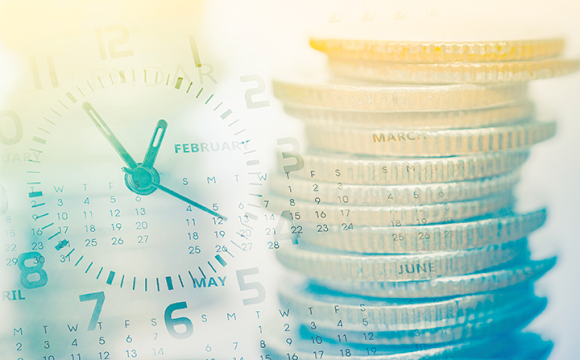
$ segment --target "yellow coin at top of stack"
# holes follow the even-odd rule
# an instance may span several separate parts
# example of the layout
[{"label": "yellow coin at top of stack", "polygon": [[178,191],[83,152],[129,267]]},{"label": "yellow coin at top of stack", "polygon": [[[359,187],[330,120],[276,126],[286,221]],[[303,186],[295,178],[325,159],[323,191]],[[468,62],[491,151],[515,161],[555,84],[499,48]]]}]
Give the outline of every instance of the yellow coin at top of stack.
[{"label": "yellow coin at top of stack", "polygon": [[340,58],[389,62],[430,63],[477,62],[510,61],[516,61],[547,58],[559,56],[564,48],[564,39],[560,38],[511,41],[484,41],[462,42],[418,42],[342,39],[333,39],[311,38],[310,43],[311,47],[325,53],[331,58]]},{"label": "yellow coin at top of stack", "polygon": [[329,66],[335,74],[358,79],[398,83],[445,84],[470,83],[523,82],[566,75],[576,71],[580,68],[580,61],[576,59],[567,59],[559,58],[564,45],[563,39],[549,39],[484,42],[450,42],[444,43],[376,41],[361,40],[311,39],[311,46],[327,54]]}]

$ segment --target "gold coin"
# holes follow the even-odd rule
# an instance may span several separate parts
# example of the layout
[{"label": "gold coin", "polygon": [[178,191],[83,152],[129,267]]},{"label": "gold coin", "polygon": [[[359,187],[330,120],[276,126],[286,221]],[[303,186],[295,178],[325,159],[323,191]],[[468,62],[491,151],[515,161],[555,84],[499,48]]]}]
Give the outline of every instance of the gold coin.
[{"label": "gold coin", "polygon": [[321,76],[310,77],[298,77],[292,80],[274,80],[273,87],[275,96],[285,102],[289,101],[303,105],[354,111],[376,111],[391,112],[414,111],[439,111],[462,110],[503,106],[526,97],[527,83],[506,83],[483,85],[466,84],[444,85],[388,85],[347,79],[333,78]]},{"label": "gold coin", "polygon": [[336,74],[364,80],[404,83],[439,84],[476,83],[522,82],[568,75],[578,70],[580,66],[580,61],[576,59],[563,59],[559,58],[540,60],[480,63],[446,63],[436,64],[414,63],[385,62],[334,58],[329,58],[329,66]]},{"label": "gold coin", "polygon": [[331,57],[382,61],[401,62],[437,63],[460,62],[481,62],[527,60],[552,57],[560,55],[564,47],[564,39],[560,38],[528,40],[504,41],[458,42],[408,42],[369,40],[337,39],[323,39],[311,38],[310,43],[311,47],[327,54]]},{"label": "gold coin", "polygon": [[490,152],[523,149],[550,138],[555,134],[556,124],[552,122],[529,121],[528,122],[485,128],[429,131],[415,130],[396,131],[383,128],[374,128],[344,127],[322,124],[307,124],[306,129],[307,135],[311,145],[317,148],[333,151],[369,155],[385,155],[431,157],[463,155],[473,153]]},{"label": "gold coin", "polygon": [[534,104],[528,100],[514,102],[506,106],[483,109],[450,111],[421,111],[399,112],[353,111],[331,109],[309,106],[288,102],[283,103],[286,113],[307,122],[312,122],[350,126],[371,127],[383,126],[395,129],[407,129],[411,128],[432,129],[473,128],[490,126],[503,123],[508,123],[532,117],[534,113]]}]

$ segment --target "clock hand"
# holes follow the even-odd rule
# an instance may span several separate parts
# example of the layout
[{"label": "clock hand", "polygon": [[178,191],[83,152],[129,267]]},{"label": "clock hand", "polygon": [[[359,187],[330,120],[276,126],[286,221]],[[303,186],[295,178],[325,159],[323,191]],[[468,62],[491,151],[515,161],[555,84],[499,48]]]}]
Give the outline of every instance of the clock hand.
[{"label": "clock hand", "polygon": [[82,104],[82,107],[100,131],[105,137],[117,152],[122,158],[126,164],[128,166],[132,169],[136,168],[137,164],[135,161],[122,145],[116,137],[111,130],[96,111],[90,103],[86,102]]},{"label": "clock hand", "polygon": [[167,127],[167,122],[162,119],[157,122],[157,125],[150,143],[142,165],[145,167],[153,167],[156,158]]},{"label": "clock hand", "polygon": [[152,181],[151,184],[156,187],[156,188],[185,202],[214,216],[221,218],[227,222],[227,217],[223,216],[216,212],[190,199],[164,186],[158,183]]}]

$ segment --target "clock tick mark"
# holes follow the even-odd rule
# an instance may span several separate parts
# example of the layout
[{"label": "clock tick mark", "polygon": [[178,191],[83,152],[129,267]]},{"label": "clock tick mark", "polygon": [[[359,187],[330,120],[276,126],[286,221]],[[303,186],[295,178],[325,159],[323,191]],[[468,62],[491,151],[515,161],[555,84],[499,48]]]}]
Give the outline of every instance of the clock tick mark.
[{"label": "clock tick mark", "polygon": [[232,110],[230,109],[229,109],[224,112],[224,113],[220,115],[221,118],[225,120],[228,116],[232,114]]},{"label": "clock tick mark", "polygon": [[169,82],[170,74],[168,74],[166,82],[166,86],[168,86]]},{"label": "clock tick mark", "polygon": [[[199,270],[203,277],[206,278],[206,276],[201,268],[202,267],[198,267]],[[191,273],[190,274],[191,276]]]},{"label": "clock tick mark", "polygon": [[[69,243],[65,238],[64,240],[60,241],[55,247],[56,250],[59,251],[65,246]],[[76,267],[76,264],[75,265]]]},{"label": "clock tick mark", "polygon": [[241,250],[243,250],[240,245],[239,245],[233,241],[230,241],[230,242]]},{"label": "clock tick mark", "polygon": [[135,290],[136,282],[136,277],[134,277],[133,282],[132,290]]},{"label": "clock tick mark", "polygon": [[246,131],[246,129],[244,129],[240,131],[234,134],[234,135],[238,135]]},{"label": "clock tick mark", "polygon": [[112,285],[112,281],[113,282],[115,276],[115,272],[114,271],[110,271],[106,282],[108,285]]},{"label": "clock tick mark", "polygon": [[120,283],[120,288],[124,287],[123,286],[125,275],[123,275]]},{"label": "clock tick mark", "polygon": [[43,196],[43,192],[41,191],[33,191],[28,194],[29,198],[39,197]]},{"label": "clock tick mark", "polygon": [[92,92],[94,92],[94,90],[92,86],[88,80],[87,83],[89,86]]},{"label": "clock tick mark", "polygon": [[85,272],[86,273],[87,273],[93,264],[93,262],[91,262],[87,268]]},{"label": "clock tick mark", "polygon": [[46,144],[46,140],[42,138],[35,136],[34,136],[32,140],[43,145]]},{"label": "clock tick mark", "polygon": [[169,291],[173,290],[174,288],[172,278],[169,276],[167,276],[166,279],[167,287]]},{"label": "clock tick mark", "polygon": [[223,103],[224,102],[220,102],[213,110],[214,111],[216,111]]},{"label": "clock tick mark", "polygon": [[113,74],[109,73],[109,76],[112,84],[114,85],[115,84],[113,78],[112,79],[112,75]]},{"label": "clock tick mark", "polygon": [[104,267],[101,267],[97,275],[96,279],[100,279],[99,278],[102,272],[103,268]]},{"label": "clock tick mark", "polygon": [[208,103],[212,98],[214,95],[215,94],[211,94],[209,98],[206,100],[205,104],[209,104]]},{"label": "clock tick mark", "polygon": [[183,77],[178,77],[178,78],[175,85],[175,89],[178,89],[179,90],[181,86],[183,81]]},{"label": "clock tick mark", "polygon": [[66,109],[68,109],[68,107],[60,100],[57,101]]},{"label": "clock tick mark", "polygon": [[242,223],[241,225],[253,230],[253,227],[249,226],[250,225],[244,224]]},{"label": "clock tick mark", "polygon": [[[223,266],[221,267],[225,267],[227,264],[227,263],[223,258],[222,256],[218,254],[219,255],[215,255],[215,259]],[[213,270],[213,267],[212,268]],[[214,270],[215,272],[215,269]]]},{"label": "clock tick mark", "polygon": [[44,230],[49,227],[53,225],[54,225],[54,223],[50,223],[52,224],[49,224],[41,228],[43,230]]},{"label": "clock tick mark", "polygon": [[233,125],[239,121],[239,119],[236,119],[236,120],[229,124],[228,127],[232,126]]},{"label": "clock tick mark", "polygon": [[156,278],[157,291],[159,292],[160,290],[159,282],[159,278]]},{"label": "clock tick mark", "polygon": [[190,82],[190,84],[186,92],[187,93],[189,93],[189,91],[193,83],[194,82]]},{"label": "clock tick mark", "polygon": [[44,117],[43,119],[52,124],[53,125],[55,125],[55,123],[48,119]]},{"label": "clock tick mark", "polygon": [[62,116],[56,111],[52,108],[51,109],[54,113],[60,117]]},{"label": "clock tick mark", "polygon": [[71,92],[68,92],[65,94],[68,98],[73,104],[77,102],[77,99],[73,96]]},{"label": "clock tick mark", "polygon": [[104,86],[100,77],[98,76],[96,77],[98,78],[100,85],[101,83],[101,87],[104,88]]},{"label": "clock tick mark", "polygon": [[201,88],[198,93],[197,92],[196,98],[198,98],[203,90],[203,88]]},{"label": "clock tick mark", "polygon": [[77,261],[75,264],[75,268],[77,266],[84,257],[85,256],[81,256]]},{"label": "clock tick mark", "polygon": [[124,71],[120,70],[122,71],[119,71],[119,74],[121,83],[126,83],[126,79]]},{"label": "clock tick mark", "polygon": [[183,289],[184,286],[181,276],[178,274],[178,278]]},{"label": "clock tick mark", "polygon": [[85,97],[85,96],[81,89],[77,86],[77,89],[82,96]]},{"label": "clock tick mark", "polygon": [[210,267],[214,272],[214,273],[218,273],[217,272],[210,262],[209,261],[207,262]]}]

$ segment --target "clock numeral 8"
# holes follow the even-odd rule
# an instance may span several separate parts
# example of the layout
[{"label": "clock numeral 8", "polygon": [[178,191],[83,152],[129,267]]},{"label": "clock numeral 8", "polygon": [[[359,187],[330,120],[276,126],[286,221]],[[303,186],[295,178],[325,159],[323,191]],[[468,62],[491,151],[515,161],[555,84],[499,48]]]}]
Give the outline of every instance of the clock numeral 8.
[{"label": "clock numeral 8", "polygon": [[[22,253],[18,258],[18,266],[21,272],[20,279],[21,284],[26,288],[31,289],[41,287],[47,284],[48,278],[46,271],[42,269],[45,261],[45,258],[38,252],[28,252],[26,253]],[[30,280],[29,277],[34,274],[38,274],[39,278],[36,280]],[[27,266],[26,263],[27,260],[33,260],[33,266]]]}]

